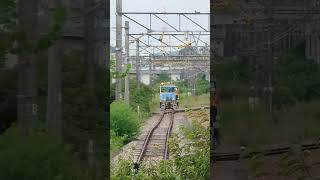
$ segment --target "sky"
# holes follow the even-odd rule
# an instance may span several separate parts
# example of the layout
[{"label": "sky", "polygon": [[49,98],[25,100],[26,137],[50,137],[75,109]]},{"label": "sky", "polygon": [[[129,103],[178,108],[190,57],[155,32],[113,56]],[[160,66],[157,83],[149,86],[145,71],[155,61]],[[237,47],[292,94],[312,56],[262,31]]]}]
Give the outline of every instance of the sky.
[{"label": "sky", "polygon": [[[210,13],[210,0],[122,0],[122,12],[177,12],[194,13],[195,11],[203,13]],[[116,7],[116,0],[110,0],[110,45],[115,47]],[[173,31],[173,29],[159,20],[153,16],[152,19],[152,29],[159,31]],[[209,25],[209,16],[189,15],[189,17],[205,28],[210,30]],[[125,21],[129,21],[129,27],[130,25],[129,33],[146,33],[146,30],[123,16],[122,19],[124,27]],[[199,31],[202,29],[195,25],[190,21],[184,17],[181,17],[181,30],[190,30]],[[129,15],[129,17],[136,20],[147,27],[151,24],[149,23],[150,19],[149,15]],[[178,25],[179,19],[177,15],[158,15],[167,21],[172,25],[178,29]],[[177,45],[182,44],[182,43],[173,38],[165,37],[163,41],[168,44]],[[147,35],[140,39],[144,42],[149,42],[154,45],[162,45],[157,40],[150,38],[148,41]],[[202,36],[201,40],[210,43],[209,36]],[[135,50],[134,51],[135,46],[133,43],[130,47],[130,54],[134,54]],[[187,40],[180,36],[180,37],[184,42]],[[124,36],[121,38],[124,44]],[[200,41],[198,45],[202,45]],[[122,34],[124,34],[124,30]]]}]

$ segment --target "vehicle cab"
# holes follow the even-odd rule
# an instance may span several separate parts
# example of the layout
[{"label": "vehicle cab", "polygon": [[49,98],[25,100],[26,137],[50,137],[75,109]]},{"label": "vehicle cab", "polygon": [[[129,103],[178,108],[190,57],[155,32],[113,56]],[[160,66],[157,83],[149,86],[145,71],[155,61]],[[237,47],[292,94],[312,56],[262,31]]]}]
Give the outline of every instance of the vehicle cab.
[{"label": "vehicle cab", "polygon": [[178,90],[176,86],[172,84],[167,84],[161,83],[160,90],[160,107],[162,110],[167,109],[177,109],[179,105],[179,103]]}]

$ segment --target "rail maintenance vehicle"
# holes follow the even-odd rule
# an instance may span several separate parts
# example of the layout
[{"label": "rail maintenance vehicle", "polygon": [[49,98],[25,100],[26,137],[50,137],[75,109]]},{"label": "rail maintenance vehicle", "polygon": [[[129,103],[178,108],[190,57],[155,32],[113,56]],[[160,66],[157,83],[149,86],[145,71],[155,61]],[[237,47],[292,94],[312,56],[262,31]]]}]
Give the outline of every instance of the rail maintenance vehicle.
[{"label": "rail maintenance vehicle", "polygon": [[178,109],[179,107],[179,97],[178,90],[177,86],[174,85],[170,83],[161,83],[160,88],[160,108],[161,110],[170,109]]}]

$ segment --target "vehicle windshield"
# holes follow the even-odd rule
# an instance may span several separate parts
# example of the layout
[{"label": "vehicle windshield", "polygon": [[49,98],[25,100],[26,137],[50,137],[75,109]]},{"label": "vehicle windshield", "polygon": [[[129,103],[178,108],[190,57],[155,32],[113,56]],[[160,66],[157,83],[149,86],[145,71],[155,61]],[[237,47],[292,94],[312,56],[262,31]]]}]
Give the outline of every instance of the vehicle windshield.
[{"label": "vehicle windshield", "polygon": [[168,92],[175,92],[176,90],[176,88],[174,87],[161,87],[161,93]]}]

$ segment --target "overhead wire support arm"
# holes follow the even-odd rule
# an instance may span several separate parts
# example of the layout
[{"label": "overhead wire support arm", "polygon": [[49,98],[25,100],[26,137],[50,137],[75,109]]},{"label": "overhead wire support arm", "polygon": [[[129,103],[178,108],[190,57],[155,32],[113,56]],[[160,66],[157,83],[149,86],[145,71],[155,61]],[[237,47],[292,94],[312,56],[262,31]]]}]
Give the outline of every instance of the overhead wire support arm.
[{"label": "overhead wire support arm", "polygon": [[[201,15],[210,16],[210,13],[202,13],[198,12],[190,13],[175,13],[137,12],[122,12],[121,15],[141,27],[142,27],[142,31],[139,33],[133,33],[127,34],[136,40],[134,41],[141,42],[139,46],[141,51],[151,54],[150,51],[154,53],[154,50],[158,51],[158,50],[162,53],[162,57],[168,56],[170,53],[165,51],[167,51],[169,47],[171,53],[171,48],[178,52],[181,48],[197,46],[197,47],[208,47],[208,43],[201,37],[210,36],[210,32],[197,20],[190,17],[193,15]],[[160,20],[166,26],[170,29],[164,31],[159,29],[155,29],[152,26],[154,20]],[[180,36],[186,36],[186,32],[188,34],[190,33],[199,35],[195,41],[191,40],[186,42]],[[188,26],[189,29],[182,29],[181,16],[185,17],[187,22],[191,20],[191,27]],[[171,15],[178,16],[179,20],[178,24],[170,21],[161,15]],[[136,18],[130,15],[147,15],[148,23],[143,22]],[[169,42],[164,41],[164,36],[169,36]],[[174,40],[174,44],[172,44],[171,40],[173,35]],[[155,40],[157,41],[151,41],[150,37]],[[144,35],[146,39],[141,39]],[[203,42],[199,46],[198,46],[199,42]],[[159,46],[157,42],[162,43]],[[147,29],[146,33],[143,29]],[[196,31],[194,28],[196,27]],[[194,24],[197,26],[192,25]]]},{"label": "overhead wire support arm", "polygon": [[172,35],[173,37],[185,45],[188,45],[180,39],[174,35]]},{"label": "overhead wire support arm", "polygon": [[173,26],[161,18],[155,14],[152,14],[166,24],[176,31],[178,32],[180,31]]},{"label": "overhead wire support arm", "polygon": [[[209,55],[186,55],[188,56],[182,55],[169,55],[165,57],[208,57],[208,58],[211,56]],[[164,56],[155,55],[151,56],[156,58],[160,57],[158,58],[162,57],[161,58]],[[140,57],[152,57],[150,56],[145,56],[141,55]],[[207,60],[209,61],[209,59]]]},{"label": "overhead wire support arm", "polygon": [[[151,46],[145,43],[139,39],[134,37],[135,36],[129,35],[132,37],[136,40],[137,40],[148,47],[152,47]],[[162,50],[156,47],[156,49],[160,50],[162,53]],[[166,54],[167,54],[167,53],[166,52]]]},{"label": "overhead wire support arm", "polygon": [[[166,31],[163,32],[165,33],[157,33],[154,31],[156,33],[149,34],[151,33],[131,33],[128,35],[159,35],[174,36],[185,36],[185,34],[183,33],[174,33],[176,32],[170,33],[166,33]],[[209,33],[205,34],[203,34],[200,32],[202,31],[197,31],[197,32],[201,33],[201,37],[202,36],[210,36],[210,35]],[[181,30],[180,32],[182,32]],[[190,32],[189,30],[188,32]]]},{"label": "overhead wire support arm", "polygon": [[207,32],[209,32],[209,31],[194,21],[190,18],[184,14],[182,15],[185,17],[195,24],[199,27]]},{"label": "overhead wire support arm", "polygon": [[166,43],[165,43],[162,41],[158,39],[152,35],[149,35],[149,36],[162,43],[166,45],[166,46],[170,46]]},{"label": "overhead wire support arm", "polygon": [[[145,47],[146,48],[151,47],[149,48],[154,47],[161,47],[163,46],[151,45],[149,46],[139,46],[141,47]],[[166,46],[167,48],[171,47],[172,48],[176,47],[178,47],[176,48],[181,47],[181,45],[169,45],[171,46]],[[209,47],[207,46],[196,46],[199,47]]]},{"label": "overhead wire support arm", "polygon": [[200,13],[193,13],[195,12],[191,13],[180,13],[170,12],[172,13],[168,12],[163,12],[165,13],[157,12],[122,12],[122,14],[146,14],[144,15],[148,14],[146,15],[153,14],[151,15],[157,14],[172,15],[210,15],[210,13],[204,13],[198,12]]},{"label": "overhead wire support arm", "polygon": [[[149,53],[149,54],[153,54],[151,52],[146,49],[150,46],[139,46],[141,50],[139,52],[145,51]],[[140,40],[140,42],[141,42],[141,41]]]},{"label": "overhead wire support arm", "polygon": [[147,29],[148,32],[151,32],[151,28],[150,30],[149,28],[145,26],[133,19],[129,17],[123,13],[122,12],[123,16],[124,16],[132,21],[137,24],[146,29]]}]

